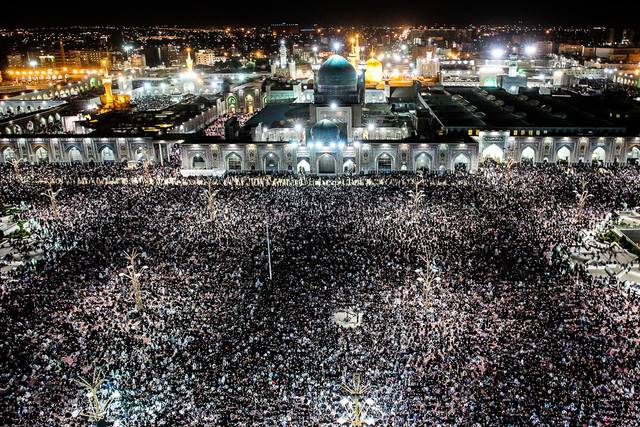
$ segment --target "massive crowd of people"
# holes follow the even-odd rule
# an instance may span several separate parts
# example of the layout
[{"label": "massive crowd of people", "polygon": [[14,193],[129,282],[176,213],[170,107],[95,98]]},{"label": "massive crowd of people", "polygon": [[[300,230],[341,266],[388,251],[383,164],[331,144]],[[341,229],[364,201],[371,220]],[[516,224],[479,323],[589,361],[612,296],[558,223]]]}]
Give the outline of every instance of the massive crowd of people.
[{"label": "massive crowd of people", "polygon": [[[99,397],[113,397],[106,420],[117,425],[330,426],[342,415],[343,384],[358,372],[379,412],[371,413],[384,426],[480,425],[627,426],[640,424],[640,402],[634,386],[640,381],[640,301],[566,261],[562,248],[574,245],[579,230],[592,227],[614,209],[640,205],[640,169],[617,166],[605,174],[591,168],[569,169],[559,167],[487,168],[473,174],[416,177],[410,174],[334,178],[243,176],[212,178],[182,178],[171,168],[152,169],[150,177],[115,166],[21,166],[19,177],[8,167],[2,168],[2,203],[29,205],[25,214],[39,222],[46,255],[39,265],[18,270],[2,280],[0,299],[2,328],[0,369],[1,419],[8,425],[86,425],[87,392],[73,380],[100,372],[106,377]],[[122,251],[139,249],[143,308],[136,311]],[[345,330],[332,321],[332,313],[347,308],[362,312],[361,326]],[[59,188],[57,215],[43,195],[49,181]],[[575,199],[583,185],[592,196],[582,209]],[[419,278],[429,268],[432,287],[427,295]],[[215,221],[205,193],[209,183],[214,191]],[[269,276],[266,229],[270,235],[272,280]],[[422,199],[409,195],[417,180]]]},{"label": "massive crowd of people", "polygon": [[144,94],[144,95],[135,97],[133,101],[138,111],[160,111],[180,102],[190,95],[152,95]]},{"label": "massive crowd of people", "polygon": [[235,117],[238,119],[238,123],[241,128],[255,113],[241,113],[239,114],[227,113],[219,116],[204,129],[203,132],[205,136],[219,137],[224,138],[225,136],[225,124],[230,118]]}]

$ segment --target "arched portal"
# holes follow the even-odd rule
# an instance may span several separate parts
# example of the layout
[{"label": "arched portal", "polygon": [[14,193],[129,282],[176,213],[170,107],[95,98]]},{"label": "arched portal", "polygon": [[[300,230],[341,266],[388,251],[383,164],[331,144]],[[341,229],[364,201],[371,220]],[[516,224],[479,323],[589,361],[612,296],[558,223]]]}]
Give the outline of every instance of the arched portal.
[{"label": "arched portal", "polygon": [[237,154],[236,153],[232,153],[227,156],[226,162],[227,164],[227,170],[230,171],[238,171],[238,172],[242,170],[242,161],[241,157]]},{"label": "arched portal", "polygon": [[378,156],[376,164],[377,164],[377,171],[380,172],[388,172],[392,171],[393,167],[393,160],[392,156],[386,153],[383,153]]},{"label": "arched portal", "polygon": [[101,157],[103,162],[106,163],[111,163],[115,162],[115,158],[113,150],[109,147],[104,147],[101,151]]},{"label": "arched portal", "polygon": [[631,151],[629,152],[627,157],[630,158],[636,159],[640,159],[640,148],[636,147],[632,147]]},{"label": "arched portal", "polygon": [[499,146],[495,144],[491,144],[483,150],[482,155],[483,160],[492,160],[497,162],[501,162],[503,160],[504,152]]},{"label": "arched portal", "polygon": [[566,146],[562,146],[557,152],[557,161],[569,163],[570,162],[571,152]]},{"label": "arched portal", "polygon": [[15,153],[15,152],[12,147],[7,147],[3,152],[3,160],[4,162],[8,162],[16,158]]},{"label": "arched portal", "polygon": [[464,154],[460,153],[459,155],[454,158],[453,166],[455,171],[468,171],[470,168],[470,160],[468,156]]},{"label": "arched portal", "polygon": [[350,174],[352,174],[356,172],[356,166],[355,162],[351,159],[347,159],[343,164],[343,173]]},{"label": "arched portal", "polygon": [[251,114],[254,112],[254,100],[253,96],[249,95],[246,95],[245,98],[245,112]]},{"label": "arched portal", "polygon": [[423,152],[418,155],[415,160],[415,171],[427,171],[431,169],[432,161],[432,160],[431,156],[426,153]]},{"label": "arched portal", "polygon": [[203,156],[199,155],[201,154],[196,154],[192,159],[192,163],[191,165],[193,169],[206,169],[206,161]]},{"label": "arched portal", "polygon": [[79,149],[75,147],[72,147],[69,151],[68,153],[69,157],[69,161],[72,163],[82,163],[83,159],[82,155]]},{"label": "arched portal", "polygon": [[336,174],[336,162],[335,157],[329,154],[322,154],[318,159],[318,174]]},{"label": "arched portal", "polygon": [[529,163],[533,163],[535,159],[535,151],[532,147],[528,146],[522,151],[521,156],[521,162]]},{"label": "arched portal", "polygon": [[303,159],[304,160],[299,161],[297,165],[297,173],[302,174],[306,174],[310,172],[311,168],[310,164],[307,160]]},{"label": "arched portal", "polygon": [[136,161],[141,162],[147,160],[148,160],[148,158],[147,153],[145,148],[144,148],[141,147],[136,149],[135,156]]},{"label": "arched portal", "polygon": [[598,162],[602,163],[606,161],[606,153],[603,147],[598,147],[593,150],[592,155],[592,162]]},{"label": "arched portal", "polygon": [[279,157],[275,154],[270,152],[265,155],[263,159],[264,165],[264,170],[267,172],[277,172],[279,168]]},{"label": "arched portal", "polygon": [[47,163],[49,160],[49,155],[47,150],[43,147],[40,147],[36,149],[35,154],[37,163]]},{"label": "arched portal", "polygon": [[227,100],[227,108],[229,113],[231,114],[235,114],[236,112],[237,99],[236,97],[232,95],[233,96],[229,96]]}]

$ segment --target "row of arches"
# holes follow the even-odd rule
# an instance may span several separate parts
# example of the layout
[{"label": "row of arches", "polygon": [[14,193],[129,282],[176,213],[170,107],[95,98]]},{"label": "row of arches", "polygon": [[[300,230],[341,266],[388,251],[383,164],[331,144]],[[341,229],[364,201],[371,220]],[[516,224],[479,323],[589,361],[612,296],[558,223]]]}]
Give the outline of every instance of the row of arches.
[{"label": "row of arches", "polygon": [[[326,153],[316,157],[316,171],[320,174],[334,174],[338,172],[337,159],[334,155]],[[375,163],[375,171],[382,173],[394,171],[394,160],[393,156],[387,153],[382,153],[377,156]],[[271,152],[263,155],[262,164],[263,170],[267,172],[276,172],[281,170],[281,164],[279,156]],[[226,170],[236,172],[243,170],[243,161],[241,156],[236,153],[231,153],[225,157],[225,166]],[[428,154],[423,152],[416,156],[414,164],[415,170],[422,170],[426,171],[432,169],[432,157]],[[202,169],[206,168],[206,160],[198,154],[192,157],[190,166],[194,169]],[[343,163],[341,173],[352,173],[356,172],[357,166],[353,159],[347,158]],[[296,171],[308,173],[311,171],[311,165],[307,159],[301,159],[296,166]],[[454,164],[463,166],[468,169],[470,165],[470,158],[463,154],[459,154],[454,161]],[[402,165],[401,170],[407,170],[406,165]]]},{"label": "row of arches", "polygon": [[[504,158],[504,151],[494,143],[484,149],[482,152],[482,160],[490,159],[496,161],[502,161]],[[596,147],[591,154],[591,162],[607,162],[607,153],[603,147]],[[520,161],[525,162],[534,162],[536,157],[536,152],[531,146],[527,146],[521,151]],[[561,146],[556,153],[556,160],[560,162],[571,162],[571,150],[566,146]],[[640,149],[637,147],[632,147],[631,151],[627,154],[627,158],[635,159],[640,158]],[[550,159],[544,159],[548,161]]]},{"label": "row of arches", "polygon": [[[49,150],[41,146],[34,151],[35,161],[38,163],[47,163],[52,160],[49,151]],[[81,151],[76,147],[71,147],[67,152],[67,158],[70,163],[83,163],[85,159]],[[113,151],[110,147],[103,147],[100,151],[100,160],[104,163],[111,163],[115,162],[115,155]],[[7,147],[2,152],[2,161],[7,162],[18,157],[15,151],[12,147]]]}]

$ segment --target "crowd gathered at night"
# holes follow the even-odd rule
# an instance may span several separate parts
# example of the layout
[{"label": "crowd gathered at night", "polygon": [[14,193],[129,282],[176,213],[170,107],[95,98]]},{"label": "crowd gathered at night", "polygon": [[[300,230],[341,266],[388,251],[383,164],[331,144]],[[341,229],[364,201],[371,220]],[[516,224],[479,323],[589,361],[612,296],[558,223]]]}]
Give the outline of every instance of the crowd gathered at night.
[{"label": "crowd gathered at night", "polygon": [[239,126],[241,127],[256,113],[241,113],[237,114],[229,113],[221,114],[204,129],[203,132],[205,136],[214,137],[218,137],[225,138],[225,123],[230,119],[234,117],[237,118]]},{"label": "crowd gathered at night", "polygon": [[[2,331],[0,371],[1,418],[6,425],[87,425],[87,391],[75,381],[99,373],[104,379],[98,397],[109,402],[104,422],[114,425],[334,426],[343,412],[344,384],[358,373],[376,410],[370,414],[382,426],[482,425],[627,426],[640,424],[640,400],[634,387],[640,382],[640,299],[605,278],[595,278],[567,260],[567,249],[578,244],[578,231],[592,228],[617,209],[640,206],[640,171],[637,167],[569,168],[564,166],[486,167],[473,174],[416,175],[402,174],[338,177],[235,175],[215,178],[183,177],[171,166],[131,171],[118,166],[0,166],[2,205],[23,206],[22,215],[38,224],[33,232],[44,248],[44,259],[5,274],[0,289]],[[143,307],[137,307],[127,274],[125,253],[137,249]],[[346,330],[332,320],[334,312],[347,309],[362,313],[360,326]],[[58,191],[56,210],[44,194],[50,185]],[[585,190],[591,195],[584,207],[578,204],[575,193]],[[423,288],[425,271],[433,278],[428,295]],[[266,234],[270,235],[271,280]]]}]

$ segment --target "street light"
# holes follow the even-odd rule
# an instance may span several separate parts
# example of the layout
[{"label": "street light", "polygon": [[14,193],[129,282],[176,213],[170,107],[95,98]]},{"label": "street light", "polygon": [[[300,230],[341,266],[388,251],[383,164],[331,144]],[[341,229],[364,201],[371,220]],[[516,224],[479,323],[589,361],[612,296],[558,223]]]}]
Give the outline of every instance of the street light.
[{"label": "street light", "polygon": [[494,59],[498,59],[502,58],[505,52],[504,49],[503,49],[499,47],[496,47],[491,50],[491,55]]},{"label": "street light", "polygon": [[534,45],[527,45],[525,48],[525,54],[528,56],[533,56],[535,55],[537,51],[537,47]]}]

